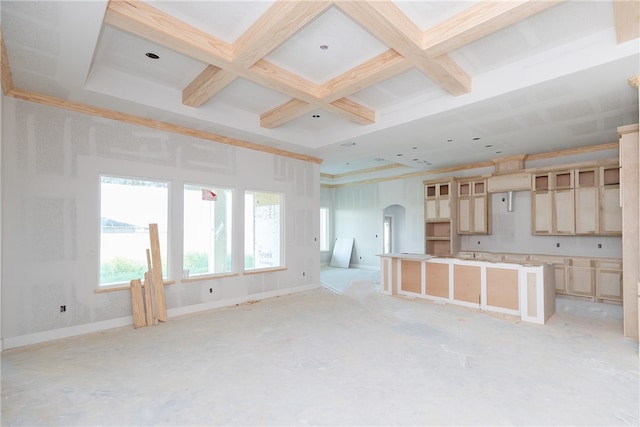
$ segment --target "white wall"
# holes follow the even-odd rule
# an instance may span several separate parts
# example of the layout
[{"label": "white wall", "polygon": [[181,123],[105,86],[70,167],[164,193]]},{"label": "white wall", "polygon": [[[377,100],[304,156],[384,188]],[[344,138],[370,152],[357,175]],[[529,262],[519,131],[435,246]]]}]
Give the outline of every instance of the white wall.
[{"label": "white wall", "polygon": [[[335,191],[335,237],[354,237],[354,251],[351,261],[351,267],[379,268],[379,260],[376,255],[382,252],[382,225],[384,208],[393,204],[403,205],[406,210],[403,252],[424,253],[424,229],[423,180],[444,179],[445,175],[427,175],[421,177],[339,187],[328,191]],[[461,250],[478,251],[549,254],[621,258],[621,237],[561,236],[531,236],[531,193],[527,191],[514,192],[515,212],[507,212],[506,205],[501,199],[507,195],[498,193],[491,196],[492,210],[492,234],[483,236],[461,236]],[[612,150],[550,159],[533,163],[526,167],[543,167],[616,158],[618,150]],[[492,168],[461,171],[453,175],[460,177],[491,174]]]},{"label": "white wall", "polygon": [[[175,315],[319,286],[319,164],[159,131],[31,103],[5,98],[2,110],[2,334],[6,348],[111,327],[131,324],[130,291],[97,293],[99,270],[99,173],[165,180],[170,182],[170,210],[169,279],[177,283],[165,286],[169,318]],[[236,277],[181,283],[182,186],[184,182],[199,182],[234,188],[235,267],[239,273]],[[243,193],[245,189],[284,192],[285,208],[285,250],[286,270],[244,276],[241,272],[243,260]],[[66,305],[67,311],[60,314],[59,305]]]}]

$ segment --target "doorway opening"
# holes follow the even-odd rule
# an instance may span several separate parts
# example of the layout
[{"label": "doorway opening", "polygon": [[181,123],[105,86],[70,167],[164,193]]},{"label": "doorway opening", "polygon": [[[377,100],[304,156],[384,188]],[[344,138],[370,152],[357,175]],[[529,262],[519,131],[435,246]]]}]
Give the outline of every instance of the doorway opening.
[{"label": "doorway opening", "polygon": [[400,253],[404,250],[405,242],[404,236],[405,232],[405,208],[400,205],[390,205],[383,210],[383,223],[382,236],[383,246],[382,250],[384,254],[391,253]]}]

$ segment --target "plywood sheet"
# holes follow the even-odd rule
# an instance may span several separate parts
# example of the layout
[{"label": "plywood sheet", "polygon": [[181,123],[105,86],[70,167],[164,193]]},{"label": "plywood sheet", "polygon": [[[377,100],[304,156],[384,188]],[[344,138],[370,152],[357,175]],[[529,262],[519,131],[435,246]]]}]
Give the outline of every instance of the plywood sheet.
[{"label": "plywood sheet", "polygon": [[480,304],[481,280],[481,267],[477,266],[459,265],[455,264],[454,267],[454,300],[463,301],[473,303]]},{"label": "plywood sheet", "polygon": [[427,263],[426,268],[426,293],[427,295],[445,298],[449,298],[449,264],[435,263]]},{"label": "plywood sheet", "polygon": [[401,289],[404,291],[419,293],[422,293],[421,286],[422,281],[421,278],[421,262],[415,261],[401,260]]},{"label": "plywood sheet", "polygon": [[352,253],[354,238],[338,238],[335,243],[329,266],[333,267],[344,268],[349,268],[350,261]]},{"label": "plywood sheet", "polygon": [[518,270],[495,268],[487,267],[486,273],[487,304],[491,306],[515,310],[519,309],[518,274]]}]

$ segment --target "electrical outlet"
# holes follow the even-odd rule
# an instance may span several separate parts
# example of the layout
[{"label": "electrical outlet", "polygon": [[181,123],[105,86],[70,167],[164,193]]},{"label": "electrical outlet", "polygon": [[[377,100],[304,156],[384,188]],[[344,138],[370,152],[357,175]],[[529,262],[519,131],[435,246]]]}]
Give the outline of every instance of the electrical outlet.
[{"label": "electrical outlet", "polygon": [[598,243],[597,246],[598,248],[602,248],[602,244],[600,243]]},{"label": "electrical outlet", "polygon": [[213,289],[211,287],[209,290],[210,293],[213,293]]},{"label": "electrical outlet", "polygon": [[66,312],[66,305],[60,305],[60,312]]},{"label": "electrical outlet", "polygon": [[556,243],[556,247],[560,247],[560,243]]},{"label": "electrical outlet", "polygon": [[304,272],[302,274],[304,278],[306,275],[306,273]]}]

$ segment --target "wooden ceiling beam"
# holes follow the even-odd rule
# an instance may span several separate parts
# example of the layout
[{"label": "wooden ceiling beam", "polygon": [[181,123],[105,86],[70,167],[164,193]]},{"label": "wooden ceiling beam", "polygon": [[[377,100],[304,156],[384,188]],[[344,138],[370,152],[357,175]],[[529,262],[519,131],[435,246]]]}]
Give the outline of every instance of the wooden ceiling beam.
[{"label": "wooden ceiling beam", "polygon": [[409,61],[393,49],[389,49],[373,58],[334,78],[319,87],[319,96],[324,100],[330,102],[353,94],[368,87],[385,80],[414,67]]},{"label": "wooden ceiling beam", "polygon": [[271,129],[282,125],[294,119],[309,113],[318,108],[314,105],[295,98],[265,113],[260,116],[260,126],[266,128]]},{"label": "wooden ceiling beam", "polygon": [[640,36],[640,2],[637,0],[630,1],[626,0],[615,0],[613,1],[617,43],[621,43],[639,38]]},{"label": "wooden ceiling beam", "polygon": [[263,58],[331,6],[331,2],[322,0],[297,2],[291,1],[279,0],[272,6],[233,43],[233,62],[241,67],[248,68]]},{"label": "wooden ceiling beam", "polygon": [[4,94],[6,95],[14,89],[14,85],[9,62],[5,44],[3,34],[0,27],[0,68],[2,89]]},{"label": "wooden ceiling beam", "polygon": [[343,0],[335,3],[337,7],[389,46],[396,50],[417,68],[443,88],[453,95],[460,95],[471,91],[471,78],[459,67],[454,67],[451,59],[435,61],[433,57],[442,55],[426,55],[422,47],[422,31],[390,1],[378,1],[368,2]]},{"label": "wooden ceiling beam", "polygon": [[182,92],[182,104],[193,107],[199,107],[207,101],[237,78],[237,74],[233,73],[212,65],[208,65]]},{"label": "wooden ceiling beam", "polygon": [[446,54],[506,27],[514,24],[542,11],[557,5],[564,0],[513,0],[505,1],[485,0],[470,7],[422,33],[421,47],[428,54],[432,56],[438,56]]},{"label": "wooden ceiling beam", "polygon": [[[319,2],[299,2],[281,1],[277,2],[232,44],[232,63],[241,68],[249,68],[258,61],[298,31],[309,22],[314,19],[330,5],[328,1]],[[211,66],[209,66],[183,90],[183,104],[195,107],[202,105],[238,77],[234,73]]]}]

